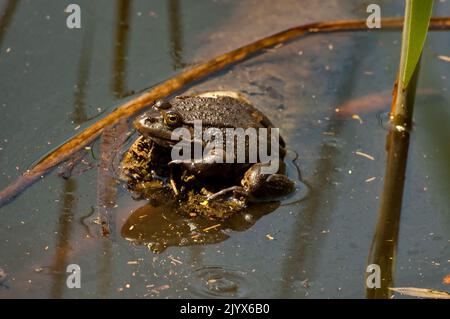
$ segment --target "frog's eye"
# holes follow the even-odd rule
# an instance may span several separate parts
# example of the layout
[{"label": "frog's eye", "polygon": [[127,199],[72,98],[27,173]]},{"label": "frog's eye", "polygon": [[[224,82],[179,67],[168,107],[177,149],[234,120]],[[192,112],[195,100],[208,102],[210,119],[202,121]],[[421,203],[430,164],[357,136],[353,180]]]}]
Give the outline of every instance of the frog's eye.
[{"label": "frog's eye", "polygon": [[172,107],[172,104],[171,106],[170,102],[165,101],[161,100],[158,100],[154,103],[154,107],[159,110],[164,109],[168,109]]},{"label": "frog's eye", "polygon": [[181,122],[181,117],[178,113],[174,112],[166,112],[164,115],[164,121],[166,125],[174,127],[178,126]]}]

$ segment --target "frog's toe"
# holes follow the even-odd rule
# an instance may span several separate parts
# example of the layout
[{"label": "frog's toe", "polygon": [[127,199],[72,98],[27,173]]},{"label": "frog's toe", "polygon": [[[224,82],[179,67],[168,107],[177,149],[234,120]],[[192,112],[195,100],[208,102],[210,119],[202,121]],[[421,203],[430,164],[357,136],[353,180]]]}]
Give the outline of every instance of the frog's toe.
[{"label": "frog's toe", "polygon": [[168,161],[168,165],[179,165],[184,164],[182,165],[190,164],[193,162],[190,160],[185,160],[179,159],[177,160],[173,160],[169,162]]},{"label": "frog's toe", "polygon": [[238,191],[242,191],[244,189],[240,186],[231,186],[233,187],[226,188],[219,191],[215,193],[208,196],[207,199],[209,201],[213,200],[230,192]]}]

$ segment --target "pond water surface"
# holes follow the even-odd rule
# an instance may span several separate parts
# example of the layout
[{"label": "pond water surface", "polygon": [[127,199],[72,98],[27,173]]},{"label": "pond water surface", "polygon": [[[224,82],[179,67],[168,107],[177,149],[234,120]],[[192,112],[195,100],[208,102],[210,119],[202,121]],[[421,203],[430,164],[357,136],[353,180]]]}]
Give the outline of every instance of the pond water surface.
[{"label": "pond water surface", "polygon": [[[401,39],[399,32],[365,32],[317,35],[301,39],[265,52],[190,87],[183,94],[208,90],[233,90],[245,93],[255,106],[268,115],[281,132],[301,173],[301,200],[255,207],[246,218],[227,221],[218,229],[212,228],[202,245],[188,238],[192,227],[203,229],[216,225],[210,222],[194,225],[171,213],[171,207],[151,208],[146,201],[136,201],[111,174],[102,173],[100,156],[110,145],[102,139],[97,141],[68,179],[62,179],[56,170],[36,183],[0,210],[0,297],[51,297],[55,298],[142,297],[172,298],[189,297],[364,298],[367,259],[376,227],[386,161],[385,143],[387,131],[380,120],[389,108],[390,94],[397,67]],[[76,1],[82,8],[82,29],[72,31],[65,26],[64,1],[10,1],[2,0],[0,6],[0,188],[4,188],[42,156],[125,101],[195,63],[288,27],[318,20],[365,18],[368,1],[320,1],[280,1],[191,0],[143,1]],[[450,55],[450,35],[446,32],[430,33],[424,53],[410,145],[395,265],[395,286],[448,290],[442,279],[450,273],[450,91],[450,63],[438,59],[439,55]],[[82,288],[68,290],[66,266],[70,264],[79,264],[82,274]],[[114,219],[112,236],[101,237],[98,215],[105,208]],[[400,15],[404,11],[397,1],[379,1],[386,16]],[[450,16],[450,2],[436,2],[435,15]],[[348,105],[350,100],[359,100],[357,109]],[[365,103],[369,96],[377,96],[376,102]],[[122,126],[120,134],[127,134],[130,126]],[[292,164],[290,174],[296,174]]]}]

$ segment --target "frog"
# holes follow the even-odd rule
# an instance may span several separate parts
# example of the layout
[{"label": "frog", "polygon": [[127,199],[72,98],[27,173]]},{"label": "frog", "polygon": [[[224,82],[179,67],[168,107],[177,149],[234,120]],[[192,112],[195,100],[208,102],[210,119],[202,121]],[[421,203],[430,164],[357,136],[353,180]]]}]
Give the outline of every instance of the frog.
[{"label": "frog", "polygon": [[[270,129],[274,127],[268,117],[251,104],[247,98],[236,92],[227,92],[216,91],[193,95],[181,95],[169,100],[158,100],[152,105],[150,110],[137,117],[133,123],[135,128],[143,137],[152,141],[162,148],[171,149],[178,141],[172,139],[174,129],[184,128],[193,134],[195,121],[201,121],[203,132],[210,128],[220,129],[225,137],[226,128],[255,128],[257,133],[259,128]],[[245,145],[246,155],[245,161],[241,163],[225,163],[226,152],[213,149],[200,159],[178,160],[173,160],[168,163],[170,167],[176,166],[182,168],[184,176],[188,173],[191,179],[207,181],[220,180],[223,187],[207,194],[207,201],[216,200],[229,193],[245,201],[257,201],[285,195],[294,191],[294,183],[284,173],[281,166],[279,171],[270,174],[264,173],[263,168],[272,163],[258,161],[250,162],[248,156],[249,141],[246,139]],[[286,153],[286,144],[283,138],[279,136],[278,160],[283,163],[282,159]],[[270,135],[267,140],[267,144],[271,145]],[[191,139],[188,143],[196,143]]]}]

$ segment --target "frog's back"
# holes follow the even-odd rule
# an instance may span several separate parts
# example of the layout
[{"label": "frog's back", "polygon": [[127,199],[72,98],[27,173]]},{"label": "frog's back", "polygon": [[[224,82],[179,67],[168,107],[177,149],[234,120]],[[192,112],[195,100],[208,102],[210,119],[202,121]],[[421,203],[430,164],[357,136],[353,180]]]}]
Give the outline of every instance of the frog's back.
[{"label": "frog's back", "polygon": [[273,127],[267,117],[254,107],[244,101],[234,98],[226,96],[214,98],[209,97],[187,96],[175,97],[175,100],[171,103],[177,111],[183,114],[183,121],[186,123],[193,123],[194,120],[201,120],[203,125],[220,128],[228,127],[231,128],[247,128],[252,127],[256,128],[265,127]]}]

